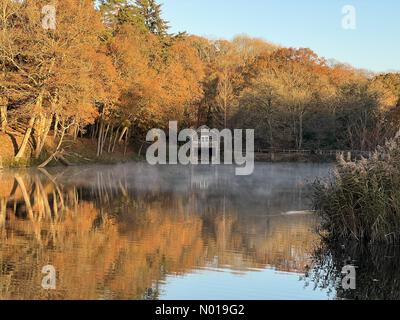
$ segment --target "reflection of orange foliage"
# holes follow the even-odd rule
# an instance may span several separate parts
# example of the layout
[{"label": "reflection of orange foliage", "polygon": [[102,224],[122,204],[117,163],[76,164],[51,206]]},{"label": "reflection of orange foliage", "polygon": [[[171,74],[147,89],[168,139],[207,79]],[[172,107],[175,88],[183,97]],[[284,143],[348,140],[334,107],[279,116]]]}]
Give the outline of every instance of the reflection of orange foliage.
[{"label": "reflection of orange foliage", "polygon": [[[160,194],[152,197],[140,196],[131,197],[124,195],[111,197],[105,196],[103,188],[91,201],[79,199],[77,187],[65,188],[38,176],[25,176],[23,185],[33,189],[27,190],[34,213],[33,218],[23,214],[28,205],[20,198],[1,198],[3,211],[7,211],[7,219],[0,228],[0,299],[18,298],[39,299],[47,298],[78,299],[104,298],[137,299],[144,298],[148,288],[153,288],[151,297],[156,297],[158,285],[168,274],[183,274],[200,267],[224,267],[239,271],[272,266],[285,271],[302,271],[308,262],[306,253],[317,238],[310,232],[311,217],[288,217],[256,218],[242,217],[229,210],[223,215],[218,210],[206,216],[188,212],[183,198]],[[57,291],[45,292],[40,286],[42,277],[41,268],[48,264],[54,265],[58,273]]]},{"label": "reflection of orange foliage", "polygon": [[[0,198],[5,198],[9,197],[11,192],[13,188],[14,182],[15,180],[13,175],[12,174],[8,174],[1,172],[0,173]],[[21,198],[21,194],[20,190],[17,190],[17,196]]]},{"label": "reflection of orange foliage", "polygon": [[207,241],[208,249],[208,259],[218,256],[218,267],[227,267],[239,270],[244,270],[254,268],[263,268],[270,266],[282,271],[295,272],[305,272],[310,262],[313,245],[319,242],[318,237],[312,230],[312,226],[316,224],[314,217],[310,216],[286,217],[282,216],[266,217],[261,220],[248,218],[247,221],[241,221],[240,217],[230,216],[223,218],[219,216],[215,220],[216,231],[217,235],[216,239],[211,238]]},{"label": "reflection of orange foliage", "polygon": [[266,264],[270,265],[282,271],[295,272],[302,272],[306,271],[307,267],[311,262],[311,256],[313,248],[319,241],[319,237],[312,229],[316,224],[315,218],[312,216],[307,216],[289,217],[274,217],[268,220],[269,228],[263,243],[254,242],[254,247],[258,248],[256,253],[259,260],[260,254],[265,257]]}]

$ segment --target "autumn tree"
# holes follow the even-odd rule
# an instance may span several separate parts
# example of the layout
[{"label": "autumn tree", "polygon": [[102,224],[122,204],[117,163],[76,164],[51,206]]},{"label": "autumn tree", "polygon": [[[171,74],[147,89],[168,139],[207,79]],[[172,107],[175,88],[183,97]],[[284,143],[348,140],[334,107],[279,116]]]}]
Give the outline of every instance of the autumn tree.
[{"label": "autumn tree", "polygon": [[[41,13],[46,1],[27,1],[18,5],[17,11],[6,20],[9,31],[2,40],[0,48],[7,68],[6,77],[6,90],[10,91],[9,97],[17,115],[26,126],[23,139],[16,157],[17,160],[22,158],[32,134],[34,139],[35,151],[35,158],[39,157],[43,148],[54,118],[63,117],[63,123],[69,122],[73,124],[81,123],[83,125],[92,122],[96,115],[94,104],[96,81],[93,59],[100,54],[98,37],[102,30],[102,26],[99,14],[94,9],[92,1],[88,0],[68,0],[57,3],[57,27],[53,30],[45,30],[42,25],[42,18]],[[3,9],[7,8],[4,0]]]},{"label": "autumn tree", "polygon": [[57,10],[56,29],[42,28],[42,8],[51,2],[43,0],[12,1],[0,0],[0,131],[19,137],[16,159],[21,159],[30,145],[35,158],[41,158],[51,131],[57,150],[62,149],[64,138],[68,134],[76,141],[79,136],[97,139],[97,155],[113,152],[118,144],[142,144],[148,130],[155,127],[166,127],[169,120],[178,120],[182,126],[188,127],[206,124],[211,127],[255,127],[258,144],[272,148],[355,148],[368,151],[397,131],[400,121],[400,83],[398,74],[375,75],[337,62],[327,61],[307,48],[282,48],[265,41],[240,35],[230,40],[213,40],[184,33],[170,34],[168,23],[162,18],[162,6],[154,0],[76,0],[54,1]]}]

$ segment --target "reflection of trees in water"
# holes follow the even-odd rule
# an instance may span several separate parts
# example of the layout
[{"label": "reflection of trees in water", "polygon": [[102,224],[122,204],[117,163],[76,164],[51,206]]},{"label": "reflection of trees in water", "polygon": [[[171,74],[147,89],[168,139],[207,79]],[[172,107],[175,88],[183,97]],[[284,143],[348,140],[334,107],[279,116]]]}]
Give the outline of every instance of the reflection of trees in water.
[{"label": "reflection of trees in water", "polygon": [[[207,205],[210,201],[219,202],[222,197],[240,214],[247,214],[250,210],[252,214],[279,214],[294,210],[301,210],[309,208],[311,206],[308,199],[311,194],[311,189],[309,183],[317,174],[314,167],[312,172],[302,167],[292,167],[283,165],[279,167],[264,166],[256,167],[256,171],[252,176],[246,177],[236,177],[233,172],[229,172],[229,168],[214,168],[215,172],[211,170],[191,169],[189,177],[191,188],[198,197],[202,197],[203,202],[199,202],[199,211],[203,210],[202,206]],[[320,176],[326,175],[327,168],[322,166]]]},{"label": "reflection of trees in water", "polygon": [[[283,216],[263,217],[244,217],[236,214],[223,216],[209,214],[203,217],[203,238],[207,246],[209,262],[214,256],[218,257],[218,267],[228,267],[239,271],[254,268],[262,269],[266,267],[272,267],[281,271],[304,273],[310,263],[310,259],[314,246],[319,241],[316,235],[312,230],[316,220],[311,216],[287,217]],[[240,260],[237,253],[244,253]]]},{"label": "reflection of trees in water", "polygon": [[[356,243],[350,243],[345,246],[340,246],[337,244],[323,243],[314,253],[315,267],[306,280],[309,283],[322,288],[330,288],[333,292],[336,291],[338,299],[380,300],[400,300],[400,274],[398,271],[400,264],[400,252],[398,247],[374,245],[373,246],[363,245]],[[356,268],[356,290],[344,290],[342,287],[342,276],[341,274],[342,268],[347,265],[354,265]]]},{"label": "reflection of trees in water", "polygon": [[[22,174],[2,173],[0,195],[0,298],[47,298],[48,296],[62,298],[111,298],[154,299],[158,297],[159,286],[167,275],[182,275],[196,268],[206,267],[227,268],[238,271],[272,266],[285,271],[303,271],[308,261],[307,254],[311,249],[316,236],[311,232],[312,217],[272,217],[243,215],[235,209],[235,205],[228,196],[225,202],[216,198],[212,201],[204,203],[204,194],[193,191],[184,193],[156,188],[151,190],[132,187],[126,176],[113,175],[113,171],[97,172],[91,180],[95,183],[73,183],[64,179],[62,173],[52,175],[45,171]],[[49,293],[41,290],[41,268],[48,263],[54,265],[59,275],[57,291]]]}]

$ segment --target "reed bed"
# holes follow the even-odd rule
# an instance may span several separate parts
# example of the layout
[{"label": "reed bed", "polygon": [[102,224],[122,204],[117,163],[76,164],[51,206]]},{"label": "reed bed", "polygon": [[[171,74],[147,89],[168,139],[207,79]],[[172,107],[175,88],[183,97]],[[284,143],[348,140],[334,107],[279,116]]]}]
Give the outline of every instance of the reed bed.
[{"label": "reed bed", "polygon": [[315,209],[322,218],[322,228],[327,236],[331,239],[342,240],[356,240],[360,242],[400,244],[400,131],[395,138],[389,141],[382,147],[378,147],[371,158],[354,161],[345,161],[343,157],[339,157],[337,166],[330,178],[325,181],[318,180],[314,184],[314,192],[313,197]]}]

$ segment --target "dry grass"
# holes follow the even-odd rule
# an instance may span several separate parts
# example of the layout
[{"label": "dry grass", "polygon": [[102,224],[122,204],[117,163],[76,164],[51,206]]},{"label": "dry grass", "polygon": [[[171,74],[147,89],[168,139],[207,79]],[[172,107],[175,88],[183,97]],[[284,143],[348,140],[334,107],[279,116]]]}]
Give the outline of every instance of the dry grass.
[{"label": "dry grass", "polygon": [[315,185],[314,202],[315,208],[323,218],[323,228],[332,239],[353,239],[361,242],[378,243],[400,243],[400,135],[383,146],[378,148],[371,159],[365,159],[353,162],[347,162],[343,159],[340,159],[332,179],[328,181],[317,181]]}]

